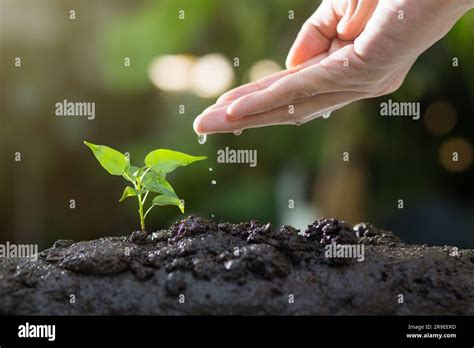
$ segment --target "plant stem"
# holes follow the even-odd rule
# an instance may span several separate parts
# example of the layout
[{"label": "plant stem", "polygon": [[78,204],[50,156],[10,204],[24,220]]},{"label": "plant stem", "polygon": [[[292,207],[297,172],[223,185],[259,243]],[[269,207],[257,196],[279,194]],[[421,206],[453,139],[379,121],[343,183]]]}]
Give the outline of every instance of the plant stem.
[{"label": "plant stem", "polygon": [[141,229],[144,233],[145,230],[145,219],[143,209],[143,203],[142,199],[141,194],[138,195],[139,213],[140,219]]},{"label": "plant stem", "polygon": [[154,206],[152,204],[147,210],[145,213],[144,217],[146,218],[146,217],[150,211],[151,211]]},{"label": "plant stem", "polygon": [[145,176],[151,168],[152,167],[148,167],[144,172],[139,179],[139,182],[141,182]]},{"label": "plant stem", "polygon": [[142,202],[142,203],[144,206],[148,195],[150,191],[147,191],[144,196]]},{"label": "plant stem", "polygon": [[[142,200],[142,195],[140,194],[139,193],[137,197],[138,199],[139,210],[138,210],[140,218],[140,223],[142,232],[145,232],[145,218],[143,210],[144,202],[146,198]],[[137,178],[137,179],[134,183],[135,188],[139,190],[141,189],[141,183],[139,178]]]}]

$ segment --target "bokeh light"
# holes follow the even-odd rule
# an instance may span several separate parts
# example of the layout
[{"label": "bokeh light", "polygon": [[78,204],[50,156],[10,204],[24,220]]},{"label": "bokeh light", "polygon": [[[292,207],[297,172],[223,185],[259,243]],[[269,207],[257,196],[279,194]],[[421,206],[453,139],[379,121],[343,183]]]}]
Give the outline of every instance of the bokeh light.
[{"label": "bokeh light", "polygon": [[444,135],[448,133],[455,127],[457,120],[457,112],[454,106],[447,102],[435,102],[430,105],[427,109],[424,116],[424,120],[425,126],[429,132],[435,135]]},{"label": "bokeh light", "polygon": [[191,72],[195,62],[195,58],[188,55],[166,55],[155,58],[150,64],[149,69],[149,75],[150,79],[155,86],[165,91],[176,92],[181,92],[189,90],[191,82],[190,78]]},{"label": "bokeh light", "polygon": [[440,148],[439,153],[439,158],[442,165],[445,169],[451,172],[462,172],[467,170],[471,166],[473,158],[473,149],[471,144],[466,139],[460,138],[452,138],[443,142]]},{"label": "bokeh light", "polygon": [[202,57],[197,61],[192,70],[191,75],[191,79],[192,91],[197,95],[204,98],[213,98],[218,96],[231,87],[234,80],[234,71],[232,65],[226,57],[220,54],[210,54]]},{"label": "bokeh light", "polygon": [[260,79],[275,73],[281,70],[282,70],[282,68],[279,64],[274,61],[270,60],[262,60],[257,62],[250,68],[249,73],[249,80],[252,81],[256,81]]}]

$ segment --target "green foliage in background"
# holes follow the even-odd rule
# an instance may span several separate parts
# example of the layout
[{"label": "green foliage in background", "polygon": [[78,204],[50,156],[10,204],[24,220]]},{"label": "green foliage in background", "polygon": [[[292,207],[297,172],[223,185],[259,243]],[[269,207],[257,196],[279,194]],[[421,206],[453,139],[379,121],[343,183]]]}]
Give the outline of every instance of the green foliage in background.
[{"label": "green foliage in background", "polygon": [[[104,52],[102,65],[108,87],[116,89],[137,90],[149,87],[147,71],[150,61],[159,54],[168,54],[181,53],[184,47],[189,47],[198,39],[205,27],[207,21],[213,14],[216,7],[216,2],[212,0],[193,1],[181,0],[166,0],[162,1],[154,1],[145,6],[139,8],[131,14],[114,21],[105,32],[103,38],[103,46]],[[133,66],[133,69],[124,69],[123,61],[124,57],[129,57]],[[182,8],[186,8],[185,19],[180,20],[178,16]],[[182,25],[181,21],[185,21],[186,25]]]}]

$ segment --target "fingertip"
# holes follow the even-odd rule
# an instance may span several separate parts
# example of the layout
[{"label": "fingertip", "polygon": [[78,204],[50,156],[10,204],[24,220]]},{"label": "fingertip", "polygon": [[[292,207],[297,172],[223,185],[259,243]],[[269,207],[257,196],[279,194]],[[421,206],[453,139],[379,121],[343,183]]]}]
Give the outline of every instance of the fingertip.
[{"label": "fingertip", "polygon": [[215,109],[197,116],[193,123],[193,127],[195,132],[199,135],[219,133],[225,133],[232,132],[234,125],[226,119],[226,107],[222,107],[224,108]]},{"label": "fingertip", "polygon": [[295,67],[295,64],[293,62],[293,58],[291,54],[289,54],[286,59],[285,64],[285,65],[287,69],[291,69]]},{"label": "fingertip", "polygon": [[234,122],[240,119],[241,117],[233,115],[226,113],[225,117],[228,122]]},{"label": "fingertip", "polygon": [[242,103],[242,99],[244,98],[239,98],[230,104],[228,108],[226,110],[226,118],[229,122],[233,122],[238,120],[245,116],[245,115],[242,111],[241,105]]},{"label": "fingertip", "polygon": [[238,116],[238,110],[237,108],[238,104],[238,100],[237,100],[233,102],[232,102],[226,110],[226,115],[229,120],[233,119]]},{"label": "fingertip", "polygon": [[286,59],[285,64],[287,69],[292,69],[304,62],[305,54],[302,48],[302,47],[295,42],[295,43],[290,49]]},{"label": "fingertip", "polygon": [[224,102],[220,103],[216,102],[216,103],[206,108],[201,114],[205,114],[216,109],[218,109],[226,106],[229,103]]},{"label": "fingertip", "polygon": [[220,104],[224,105],[229,103],[243,95],[247,93],[245,89],[245,87],[249,84],[246,84],[234,89],[227,92],[220,96],[217,101],[216,104]]},{"label": "fingertip", "polygon": [[289,51],[285,61],[285,65],[287,69],[291,69],[294,65],[293,66],[294,54],[294,47],[292,46]]},{"label": "fingertip", "polygon": [[341,19],[337,26],[337,34],[339,39],[343,41],[351,41],[355,39],[355,35],[354,31],[350,28],[349,21],[346,16]]},{"label": "fingertip", "polygon": [[217,98],[215,105],[216,104],[224,103],[226,101],[227,95],[229,93],[225,93],[223,94]]},{"label": "fingertip", "polygon": [[201,135],[205,133],[204,130],[202,123],[203,123],[202,121],[203,115],[201,114],[196,117],[193,123],[193,128],[196,134]]},{"label": "fingertip", "polygon": [[368,0],[370,1],[360,1],[351,3],[351,5],[337,25],[337,34],[338,38],[344,41],[351,41],[356,39],[363,31],[367,23],[378,5],[378,1]]},{"label": "fingertip", "polygon": [[[224,104],[228,103],[241,95],[242,91],[247,85],[247,83],[236,88],[230,90],[224,93],[217,99],[216,104]],[[245,89],[244,92],[245,94]]]}]

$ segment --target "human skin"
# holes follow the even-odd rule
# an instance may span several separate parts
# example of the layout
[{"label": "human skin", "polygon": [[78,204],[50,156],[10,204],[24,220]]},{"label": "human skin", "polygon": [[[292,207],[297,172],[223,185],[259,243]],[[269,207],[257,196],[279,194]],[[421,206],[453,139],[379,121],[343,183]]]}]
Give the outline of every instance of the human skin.
[{"label": "human skin", "polygon": [[306,21],[289,52],[286,63],[287,69],[258,81],[241,86],[227,92],[195,119],[194,130],[199,134],[238,132],[243,129],[282,124],[301,124],[360,99],[376,97],[392,93],[401,86],[407,74],[420,55],[449,32],[462,15],[474,7],[474,0],[324,0],[316,12]]}]

